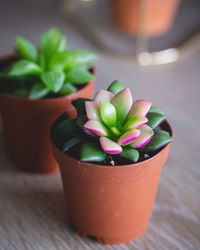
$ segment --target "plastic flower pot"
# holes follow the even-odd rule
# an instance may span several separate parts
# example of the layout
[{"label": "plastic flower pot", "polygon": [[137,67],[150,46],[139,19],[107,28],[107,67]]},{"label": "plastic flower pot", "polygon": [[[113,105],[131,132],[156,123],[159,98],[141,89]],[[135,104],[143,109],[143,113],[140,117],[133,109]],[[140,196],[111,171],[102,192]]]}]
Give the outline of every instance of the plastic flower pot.
[{"label": "plastic flower pot", "polygon": [[118,27],[124,31],[129,33],[136,34],[140,31],[145,35],[152,36],[156,36],[161,35],[169,30],[173,22],[174,17],[180,0],[169,0],[165,1],[155,0],[112,0],[111,2],[112,6],[112,10],[115,22]]},{"label": "plastic flower pot", "polygon": [[[93,92],[94,84],[93,80],[78,91],[70,95],[62,97],[54,98],[33,100],[26,98],[18,97],[13,95],[0,93],[0,111],[6,145],[9,153],[14,163],[22,169],[29,172],[48,173],[59,171],[58,165],[53,156],[49,134],[50,127],[53,121],[64,112],[67,112],[69,117],[76,117],[76,111],[70,102],[74,99],[81,97],[89,98]],[[16,58],[13,54],[1,60],[0,64],[6,64]]]},{"label": "plastic flower pot", "polygon": [[[152,157],[141,162],[127,165],[115,166],[105,166],[86,162],[82,162],[62,152],[56,144],[56,138],[54,131],[55,123],[51,130],[53,149],[55,157],[60,167],[63,185],[67,203],[69,216],[72,225],[81,236],[93,236],[98,242],[108,244],[116,244],[130,241],[136,238],[145,232],[148,226],[155,198],[161,171],[163,165],[167,159],[170,145],[168,144]],[[162,129],[166,130],[173,136],[172,128],[166,120],[161,125]]]}]

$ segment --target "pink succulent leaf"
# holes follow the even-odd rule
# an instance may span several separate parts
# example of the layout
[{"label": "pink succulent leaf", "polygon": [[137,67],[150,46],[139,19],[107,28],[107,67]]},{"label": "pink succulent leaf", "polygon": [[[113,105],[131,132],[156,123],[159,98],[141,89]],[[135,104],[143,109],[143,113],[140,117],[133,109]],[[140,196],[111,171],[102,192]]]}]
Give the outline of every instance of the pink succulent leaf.
[{"label": "pink succulent leaf", "polygon": [[100,112],[101,118],[105,124],[109,127],[112,127],[116,126],[117,122],[117,119],[115,107],[110,103],[108,102],[101,102],[100,107]]},{"label": "pink succulent leaf", "polygon": [[94,98],[95,101],[101,101],[110,102],[112,97],[114,96],[112,93],[106,90],[100,89],[96,94]]},{"label": "pink succulent leaf", "polygon": [[138,100],[134,102],[128,115],[127,120],[127,121],[132,118],[130,117],[137,116],[146,116],[146,115],[148,112],[151,106],[151,102],[144,100]]},{"label": "pink succulent leaf", "polygon": [[141,126],[138,129],[140,130],[140,134],[139,137],[130,145],[134,148],[139,148],[145,146],[151,139],[154,133],[152,129],[147,125],[146,124]]},{"label": "pink succulent leaf", "polygon": [[97,101],[86,101],[85,104],[85,106],[87,117],[89,120],[96,120],[100,121],[101,119],[100,120],[99,106],[99,102]]},{"label": "pink succulent leaf", "polygon": [[117,119],[118,125],[122,125],[126,118],[127,114],[128,114],[133,102],[133,99],[130,91],[127,87],[119,92],[112,98],[111,102],[114,106],[116,110],[117,114]]},{"label": "pink succulent leaf", "polygon": [[99,142],[100,140],[100,144],[104,152],[111,154],[118,154],[122,152],[122,147],[117,143],[108,138],[104,137],[100,137]]},{"label": "pink succulent leaf", "polygon": [[84,128],[88,129],[90,131],[95,134],[99,136],[107,136],[108,134],[108,129],[99,122],[100,121],[94,120],[90,120],[88,121],[84,124]]},{"label": "pink succulent leaf", "polygon": [[132,128],[136,128],[148,122],[148,119],[144,116],[133,116],[129,118],[125,123],[123,127],[123,131],[126,131]]},{"label": "pink succulent leaf", "polygon": [[118,142],[121,145],[126,145],[131,143],[138,138],[140,134],[140,130],[138,129],[132,129],[122,135],[119,139]]}]

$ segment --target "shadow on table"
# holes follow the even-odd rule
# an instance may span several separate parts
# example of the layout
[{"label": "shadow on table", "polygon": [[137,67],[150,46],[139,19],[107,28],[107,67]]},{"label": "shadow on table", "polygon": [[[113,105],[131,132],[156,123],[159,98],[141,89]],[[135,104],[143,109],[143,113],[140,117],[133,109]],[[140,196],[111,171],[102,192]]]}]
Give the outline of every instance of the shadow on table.
[{"label": "shadow on table", "polygon": [[[11,176],[10,180],[3,180],[2,177],[0,178],[2,187],[1,189],[0,196],[2,196],[1,202],[3,202],[5,206],[8,205],[8,210],[4,213],[19,219],[24,228],[25,226],[27,235],[33,231],[32,225],[35,228],[40,228],[40,232],[43,229],[48,230],[47,227],[63,230],[69,229],[69,224],[67,212],[67,207],[65,201],[64,194],[60,184],[59,187],[60,188],[54,187],[55,181],[51,180],[43,180],[49,177],[41,178],[32,178],[30,175],[25,178],[23,177],[25,176],[19,177],[12,181],[13,176]],[[29,227],[26,227],[26,224],[29,224]],[[13,210],[14,208],[15,212]]]},{"label": "shadow on table", "polygon": [[0,163],[1,161],[0,168],[0,172],[8,172],[13,171],[17,172],[17,170],[12,163],[6,151],[3,135],[3,132],[1,128],[0,133]]}]

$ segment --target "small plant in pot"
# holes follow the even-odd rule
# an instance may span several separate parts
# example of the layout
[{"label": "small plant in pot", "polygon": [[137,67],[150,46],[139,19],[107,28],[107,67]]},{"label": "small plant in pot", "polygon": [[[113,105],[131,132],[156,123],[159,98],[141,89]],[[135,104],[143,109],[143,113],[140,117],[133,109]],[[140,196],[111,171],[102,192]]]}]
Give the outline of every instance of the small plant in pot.
[{"label": "small plant in pot", "polygon": [[96,55],[89,51],[85,50],[68,50],[66,43],[66,38],[56,28],[52,28],[41,35],[39,46],[37,50],[30,42],[23,38],[19,37],[16,38],[16,53],[0,59],[0,112],[2,120],[5,139],[9,153],[15,163],[25,170],[33,172],[54,172],[58,170],[58,165],[53,156],[49,135],[50,126],[54,120],[64,112],[67,112],[69,117],[76,117],[76,110],[70,101],[82,97],[89,98],[92,94],[94,82],[95,69],[91,67],[91,63],[96,59]]},{"label": "small plant in pot", "polygon": [[74,119],[69,119],[64,115],[59,118],[52,126],[51,133],[54,155],[60,166],[62,179],[67,202],[70,221],[74,228],[83,236],[89,235],[95,237],[98,242],[112,244],[127,242],[141,235],[147,229],[156,193],[161,170],[162,166],[167,159],[170,145],[172,140],[173,132],[164,114],[160,109],[153,107],[149,101],[143,100],[133,100],[130,90],[126,88],[118,81],[114,81],[107,90],[99,90],[93,100],[85,99],[78,99],[73,102],[78,112],[78,118]]}]

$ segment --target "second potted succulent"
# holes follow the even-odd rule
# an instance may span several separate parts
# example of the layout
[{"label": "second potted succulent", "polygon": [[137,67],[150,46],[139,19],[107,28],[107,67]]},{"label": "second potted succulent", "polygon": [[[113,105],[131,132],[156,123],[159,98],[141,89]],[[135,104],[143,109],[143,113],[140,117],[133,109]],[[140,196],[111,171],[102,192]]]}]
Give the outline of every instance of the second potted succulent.
[{"label": "second potted succulent", "polygon": [[169,124],[165,119],[164,113],[159,109],[151,106],[151,102],[144,100],[133,100],[130,90],[117,81],[114,81],[107,90],[99,90],[93,100],[85,99],[81,98],[73,102],[77,109],[78,113],[78,118],[74,119],[68,119],[65,114],[59,118],[52,126],[51,133],[55,157],[60,166],[63,185],[67,202],[70,221],[79,234],[83,236],[89,235],[95,237],[98,242],[113,244],[125,242],[129,241],[141,235],[147,228],[155,198],[160,175],[161,169],[167,158],[173,134],[172,130]]},{"label": "second potted succulent", "polygon": [[65,111],[71,117],[76,117],[76,111],[71,102],[74,99],[81,97],[90,97],[93,90],[95,70],[91,67],[91,63],[96,59],[96,55],[87,50],[69,50],[66,45],[66,39],[56,28],[52,28],[44,33],[41,37],[38,49],[35,48],[30,42],[23,38],[19,37],[16,39],[17,45],[15,54],[6,57],[0,60],[0,112],[2,120],[5,139],[9,153],[15,163],[27,171],[48,173],[58,171],[58,166],[53,156],[49,138],[49,131],[51,123],[61,114]]}]

